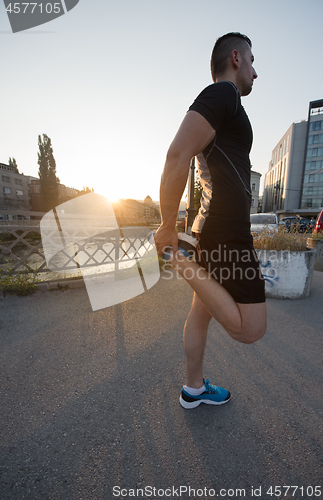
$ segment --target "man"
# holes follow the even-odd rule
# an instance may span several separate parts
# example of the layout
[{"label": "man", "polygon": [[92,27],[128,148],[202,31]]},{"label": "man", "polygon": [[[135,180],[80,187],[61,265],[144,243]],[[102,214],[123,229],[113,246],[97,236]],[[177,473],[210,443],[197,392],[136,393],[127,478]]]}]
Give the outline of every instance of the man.
[{"label": "man", "polygon": [[[155,235],[155,242],[158,253],[161,257],[166,247],[172,246],[171,264],[189,283],[195,292],[191,309],[184,328],[184,344],[186,359],[187,378],[179,401],[184,408],[194,408],[203,402],[209,404],[222,404],[230,400],[230,392],[203,379],[203,360],[209,322],[213,316],[233,339],[248,344],[257,341],[266,333],[266,312],[264,282],[254,250],[250,230],[250,212],[251,200],[249,155],[252,143],[252,128],[239,98],[250,93],[257,74],[253,66],[254,59],[249,38],[239,33],[228,33],[217,40],[212,53],[211,68],[214,83],[202,91],[189,109],[168,151],[161,180],[160,195],[162,222]],[[191,230],[197,239],[190,237],[194,248],[198,242],[197,262],[185,257],[179,250],[179,236],[175,229],[179,205],[187,180],[191,158],[196,156],[203,190],[200,210]]]}]

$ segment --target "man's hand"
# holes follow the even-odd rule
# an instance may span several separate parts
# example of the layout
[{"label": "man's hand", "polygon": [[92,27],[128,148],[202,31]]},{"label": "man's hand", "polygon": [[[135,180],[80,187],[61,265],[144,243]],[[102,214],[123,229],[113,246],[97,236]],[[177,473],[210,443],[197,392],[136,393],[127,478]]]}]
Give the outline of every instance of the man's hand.
[{"label": "man's hand", "polygon": [[172,246],[174,256],[178,250],[178,234],[175,228],[172,229],[167,227],[162,224],[158,229],[155,234],[154,240],[158,255],[162,258],[164,251],[167,247]]}]

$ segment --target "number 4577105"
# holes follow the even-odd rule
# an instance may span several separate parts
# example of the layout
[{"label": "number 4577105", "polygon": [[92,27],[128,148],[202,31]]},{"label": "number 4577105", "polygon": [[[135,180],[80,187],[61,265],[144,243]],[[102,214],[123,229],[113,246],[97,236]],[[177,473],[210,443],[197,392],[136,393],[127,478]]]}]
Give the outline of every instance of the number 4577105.
[{"label": "number 4577105", "polygon": [[45,5],[41,4],[35,3],[15,2],[17,3],[10,3],[6,9],[6,12],[19,14],[20,13],[24,14],[29,13],[33,14],[37,8],[36,12],[45,13],[45,12],[49,14],[52,13],[59,14],[61,11],[61,3],[46,3]]}]

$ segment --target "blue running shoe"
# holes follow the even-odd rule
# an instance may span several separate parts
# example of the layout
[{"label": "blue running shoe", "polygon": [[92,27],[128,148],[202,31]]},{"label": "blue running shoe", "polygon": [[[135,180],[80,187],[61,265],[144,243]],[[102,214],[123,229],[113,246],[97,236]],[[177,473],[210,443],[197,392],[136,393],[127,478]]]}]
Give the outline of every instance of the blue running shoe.
[{"label": "blue running shoe", "polygon": [[[199,242],[198,239],[186,233],[178,233],[178,249],[184,256],[188,258],[192,258],[196,256],[196,252],[197,252],[196,248]],[[173,256],[172,246],[166,248],[162,256],[163,260],[167,261],[171,259]],[[152,244],[154,244],[154,236],[156,231],[152,231],[148,236],[148,241]]]},{"label": "blue running shoe", "polygon": [[197,396],[194,396],[188,393],[183,386],[181,395],[179,401],[182,406],[186,409],[192,409],[197,407],[202,403],[213,405],[221,405],[226,403],[230,400],[231,396],[230,392],[224,388],[213,385],[209,383],[209,379],[203,381],[206,389],[203,393]]}]

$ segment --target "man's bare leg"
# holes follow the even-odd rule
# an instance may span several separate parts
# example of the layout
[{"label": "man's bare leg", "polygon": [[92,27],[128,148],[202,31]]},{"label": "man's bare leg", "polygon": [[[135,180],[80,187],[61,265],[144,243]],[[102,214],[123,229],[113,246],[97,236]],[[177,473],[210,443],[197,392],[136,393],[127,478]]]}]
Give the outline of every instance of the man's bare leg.
[{"label": "man's bare leg", "polygon": [[186,385],[190,387],[198,389],[203,386],[203,360],[208,328],[212,316],[195,293],[194,296],[190,312],[185,323],[183,336],[186,359]]},{"label": "man's bare leg", "polygon": [[266,328],[266,303],[246,304],[237,303],[222,285],[214,279],[202,268],[196,263],[177,253],[172,260],[171,264],[182,277],[188,282],[211,315],[221,324],[232,338],[240,342],[247,343],[252,343],[260,339],[265,334]]}]

